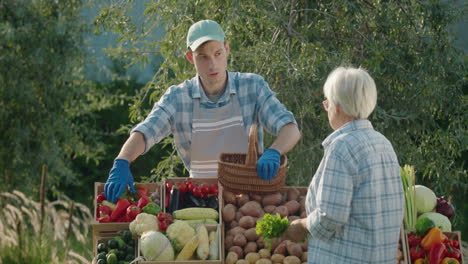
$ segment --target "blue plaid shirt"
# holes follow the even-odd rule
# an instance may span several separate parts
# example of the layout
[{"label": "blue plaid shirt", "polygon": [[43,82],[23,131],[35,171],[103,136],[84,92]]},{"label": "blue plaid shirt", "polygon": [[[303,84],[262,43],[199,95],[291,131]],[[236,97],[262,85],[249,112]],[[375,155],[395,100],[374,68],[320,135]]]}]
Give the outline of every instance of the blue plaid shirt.
[{"label": "blue plaid shirt", "polygon": [[396,155],[390,142],[381,134],[374,130],[369,120],[356,120],[346,124],[327,137],[322,144],[324,148],[324,156],[314,177],[309,187],[306,201],[307,219],[307,227],[310,233],[308,251],[308,263],[385,263],[394,264],[399,240],[400,228],[402,224],[404,211],[404,202],[403,189],[400,177],[400,168]]},{"label": "blue plaid shirt", "polygon": [[193,105],[194,99],[200,98],[201,108],[214,108],[223,106],[231,102],[231,94],[236,94],[239,101],[245,130],[248,136],[250,127],[256,121],[260,126],[258,138],[259,138],[259,150],[263,150],[263,127],[271,134],[277,135],[282,127],[289,123],[296,123],[293,114],[285,108],[276,97],[274,92],[270,88],[266,81],[259,75],[248,73],[228,72],[228,79],[226,88],[224,94],[215,102],[211,101],[206,95],[199,80],[198,75],[193,78],[175,86],[171,86],[154,106],[151,112],[145,120],[132,129],[132,132],[137,131],[141,132],[145,136],[146,146],[145,153],[155,144],[159,142],[164,138],[172,134],[174,135],[177,150],[187,168],[190,168],[191,155],[190,157],[192,127]]}]

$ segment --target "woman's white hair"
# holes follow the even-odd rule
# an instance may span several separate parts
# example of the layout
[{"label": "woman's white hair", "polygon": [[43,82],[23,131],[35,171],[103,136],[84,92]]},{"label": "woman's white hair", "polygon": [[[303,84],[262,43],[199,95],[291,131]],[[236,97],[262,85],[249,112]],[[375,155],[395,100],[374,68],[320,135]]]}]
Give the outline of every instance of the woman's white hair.
[{"label": "woman's white hair", "polygon": [[323,88],[324,94],[331,106],[335,105],[339,105],[341,110],[351,116],[360,119],[367,119],[374,109],[376,105],[377,97],[377,92],[375,82],[365,69],[348,67],[338,67],[332,72],[328,76]]}]

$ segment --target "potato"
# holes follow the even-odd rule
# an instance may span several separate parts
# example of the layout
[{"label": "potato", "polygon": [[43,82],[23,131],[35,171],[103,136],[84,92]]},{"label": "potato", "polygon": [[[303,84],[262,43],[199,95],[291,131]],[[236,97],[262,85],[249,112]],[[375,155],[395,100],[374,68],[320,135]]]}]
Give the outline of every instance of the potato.
[{"label": "potato", "polygon": [[244,215],[239,211],[237,211],[235,215],[235,219],[238,223],[240,220]]},{"label": "potato", "polygon": [[236,264],[236,263],[238,260],[238,255],[234,252],[229,252],[226,257],[226,264]]},{"label": "potato", "polygon": [[301,262],[299,258],[295,256],[289,256],[285,258],[283,262],[285,264],[301,264]]},{"label": "potato", "polygon": [[260,255],[258,253],[252,252],[250,253],[248,253],[245,257],[245,258],[249,263],[250,264],[255,264],[256,262],[256,261],[260,259]]},{"label": "potato", "polygon": [[274,263],[283,263],[285,256],[280,254],[273,254],[271,257],[271,261]]},{"label": "potato", "polygon": [[269,205],[272,205],[276,206],[280,205],[282,201],[282,197],[281,193],[274,193],[276,194],[272,194],[264,196],[262,200],[262,205],[265,207]]},{"label": "potato", "polygon": [[257,228],[253,227],[251,228],[247,230],[246,230],[244,234],[247,240],[250,241],[255,241],[257,240],[259,236],[256,233],[256,229]]},{"label": "potato", "polygon": [[251,200],[257,201],[257,202],[261,203],[263,198],[261,195],[255,194],[251,194],[250,196]]},{"label": "potato", "polygon": [[301,196],[300,200],[299,201],[300,207],[300,211],[301,213],[305,211],[305,206],[306,198],[305,196]]},{"label": "potato", "polygon": [[274,238],[272,239],[271,240],[271,251],[273,252],[276,248],[282,241],[287,240],[282,238],[281,239],[279,238]]},{"label": "potato", "polygon": [[265,247],[265,243],[263,239],[263,237],[259,236],[259,237],[256,242],[256,243],[258,247],[259,248],[263,248]]},{"label": "potato", "polygon": [[265,213],[272,214],[275,212],[276,206],[272,205],[266,205],[268,206],[264,206],[266,207],[262,209],[265,210]]},{"label": "potato", "polygon": [[297,256],[295,257],[301,258],[303,253],[302,249],[300,244],[295,243],[288,240],[286,242],[286,246],[288,254],[292,256]]},{"label": "potato", "polygon": [[299,202],[295,200],[290,200],[292,201],[289,201],[285,204],[283,205],[288,208],[288,213],[289,215],[293,215],[297,213],[299,211],[300,207],[300,206]]},{"label": "potato", "polygon": [[239,223],[239,227],[240,226],[246,229],[249,229],[255,226],[256,222],[254,218],[251,216],[244,216],[240,219]]},{"label": "potato", "polygon": [[254,263],[257,264],[272,264],[271,260],[264,258],[262,258],[258,260]]},{"label": "potato", "polygon": [[288,190],[287,195],[287,201],[291,201],[294,200],[298,201],[300,194],[299,190],[295,188],[292,188]]},{"label": "potato", "polygon": [[237,197],[236,198],[237,202],[237,206],[240,208],[241,207],[246,203],[249,201],[250,201],[249,195],[247,194],[242,194]]},{"label": "potato", "polygon": [[240,260],[241,259],[242,259],[244,255],[242,248],[238,246],[233,246],[231,247],[230,247],[228,251],[231,252],[237,253],[236,254]]},{"label": "potato", "polygon": [[306,218],[307,216],[307,215],[306,211],[303,211],[302,213],[301,211],[300,218]]},{"label": "potato", "polygon": [[307,252],[303,252],[302,256],[301,257],[301,261],[303,262],[307,262],[308,257],[308,253]]},{"label": "potato", "polygon": [[267,249],[261,249],[260,251],[259,249],[259,254],[261,258],[264,258],[269,259],[271,256],[271,254],[269,250]]},{"label": "potato", "polygon": [[[292,215],[294,216],[288,216],[288,220],[289,222],[293,222],[294,220],[301,219],[299,216]],[[235,222],[234,220],[233,222]]]},{"label": "potato", "polygon": [[259,217],[261,213],[261,211],[263,211],[259,203],[255,201],[249,201],[240,208],[240,210],[244,216],[248,216]]},{"label": "potato", "polygon": [[257,252],[257,243],[255,242],[248,242],[246,246],[244,248],[244,254],[247,254],[253,252]]},{"label": "potato", "polygon": [[224,242],[225,248],[229,249],[231,247],[235,244],[233,244],[233,240],[234,236],[230,235],[227,235],[229,236],[226,236]]},{"label": "potato", "polygon": [[229,223],[235,219],[237,208],[232,204],[228,204],[226,205],[225,205],[222,211],[222,217],[224,222]]},{"label": "potato", "polygon": [[281,217],[285,217],[288,216],[289,212],[287,207],[285,206],[280,206],[276,207],[275,213],[278,213]]},{"label": "potato", "polygon": [[238,233],[244,234],[246,230],[243,228],[239,226],[236,227],[231,229],[226,233],[227,236],[231,235],[233,236]]},{"label": "potato", "polygon": [[224,202],[228,204],[232,204],[235,205],[236,203],[236,197],[234,193],[227,191],[223,191],[223,198]]},{"label": "potato", "polygon": [[288,241],[284,241],[282,242],[274,249],[273,253],[276,254],[286,255],[287,248],[286,247],[286,242]]},{"label": "potato", "polygon": [[238,264],[249,264],[249,262],[243,259],[239,260],[235,263]]},{"label": "potato", "polygon": [[244,235],[240,233],[238,233],[234,235],[233,243],[235,246],[239,246],[242,247],[246,245],[247,241]]},{"label": "potato", "polygon": [[235,220],[233,220],[229,225],[229,226],[231,229],[239,226],[239,223]]}]

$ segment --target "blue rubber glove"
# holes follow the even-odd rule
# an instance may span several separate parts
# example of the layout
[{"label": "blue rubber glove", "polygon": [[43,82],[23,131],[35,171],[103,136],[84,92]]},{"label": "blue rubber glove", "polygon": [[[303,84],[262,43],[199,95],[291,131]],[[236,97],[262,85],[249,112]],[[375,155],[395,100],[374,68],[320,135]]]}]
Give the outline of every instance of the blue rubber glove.
[{"label": "blue rubber glove", "polygon": [[269,148],[265,150],[265,151],[258,161],[257,164],[257,172],[258,176],[264,180],[270,180],[275,177],[278,171],[280,164],[280,152],[275,149],[271,148]]},{"label": "blue rubber glove", "polygon": [[122,159],[115,159],[114,164],[111,170],[110,169],[109,177],[104,187],[104,190],[106,199],[114,203],[115,203],[122,194],[128,185],[131,191],[135,193],[136,191],[133,185],[133,177],[130,170],[130,164],[128,160]]}]

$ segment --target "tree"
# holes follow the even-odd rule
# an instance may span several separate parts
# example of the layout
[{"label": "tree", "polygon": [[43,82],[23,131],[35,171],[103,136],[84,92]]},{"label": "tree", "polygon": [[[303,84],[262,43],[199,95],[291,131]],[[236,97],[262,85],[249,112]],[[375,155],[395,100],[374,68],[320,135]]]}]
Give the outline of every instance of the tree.
[{"label": "tree", "polygon": [[97,162],[104,151],[104,146],[99,143],[97,133],[89,125],[93,123],[93,113],[104,101],[105,95],[97,93],[94,85],[85,80],[82,67],[84,60],[84,46],[82,36],[86,29],[80,18],[81,1],[18,1],[9,0],[0,2],[0,104],[1,108],[0,121],[0,129],[2,133],[0,140],[0,175],[3,189],[18,188],[29,193],[39,183],[42,164],[48,165],[48,181],[54,190],[58,191],[56,187],[59,183],[64,185],[79,184],[76,171],[71,168],[71,160],[81,156]]},{"label": "tree", "polygon": [[[302,0],[240,1],[176,1],[162,0],[149,3],[144,13],[144,22],[136,24],[126,15],[131,8],[130,1],[121,1],[103,9],[96,20],[99,29],[113,31],[122,35],[117,48],[111,50],[112,55],[131,61],[140,61],[156,48],[165,59],[153,81],[147,84],[141,97],[135,99],[132,115],[134,121],[141,121],[151,109],[142,109],[139,102],[148,95],[154,103],[170,85],[177,84],[195,74],[194,69],[184,58],[186,33],[191,24],[202,19],[212,19],[220,23],[227,33],[227,38],[231,43],[230,69],[235,71],[254,72],[264,76],[283,103],[294,113],[303,134],[302,140],[289,155],[288,185],[305,185],[309,183],[322,157],[321,142],[331,131],[320,103],[323,99],[322,86],[329,72],[339,65],[348,64],[365,67],[376,80],[378,91],[378,106],[370,118],[375,128],[383,133],[393,143],[401,164],[410,164],[415,166],[418,173],[418,181],[435,190],[439,195],[456,193],[458,202],[464,201],[468,190],[468,181],[466,175],[466,134],[467,128],[466,111],[467,101],[463,90],[466,86],[466,68],[463,61],[463,52],[453,47],[453,37],[448,30],[448,26],[459,20],[467,12],[453,3],[438,1],[306,1]],[[157,27],[165,27],[164,37],[159,41],[144,43],[143,38],[153,33]]]}]

